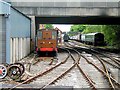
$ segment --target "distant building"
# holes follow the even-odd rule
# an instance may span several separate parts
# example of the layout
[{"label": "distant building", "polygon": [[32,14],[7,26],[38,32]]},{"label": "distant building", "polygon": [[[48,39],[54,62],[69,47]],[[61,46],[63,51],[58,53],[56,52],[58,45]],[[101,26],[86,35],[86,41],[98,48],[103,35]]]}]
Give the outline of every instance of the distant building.
[{"label": "distant building", "polygon": [[62,31],[58,28],[56,26],[55,30],[58,30],[58,43],[61,44],[62,44]]},{"label": "distant building", "polygon": [[45,29],[45,25],[43,24],[39,24],[39,29]]}]

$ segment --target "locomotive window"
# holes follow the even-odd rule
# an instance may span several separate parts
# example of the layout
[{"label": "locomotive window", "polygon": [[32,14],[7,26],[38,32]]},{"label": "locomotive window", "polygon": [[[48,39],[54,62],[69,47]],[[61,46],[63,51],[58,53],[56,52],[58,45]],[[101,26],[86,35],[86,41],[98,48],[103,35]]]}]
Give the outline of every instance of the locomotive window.
[{"label": "locomotive window", "polygon": [[85,37],[87,41],[94,41],[94,36],[92,35],[86,35]]},{"label": "locomotive window", "polygon": [[56,39],[57,34],[54,30],[54,32],[52,32],[52,39]]},{"label": "locomotive window", "polygon": [[40,31],[38,31],[37,35],[39,39],[42,39],[42,32]]}]

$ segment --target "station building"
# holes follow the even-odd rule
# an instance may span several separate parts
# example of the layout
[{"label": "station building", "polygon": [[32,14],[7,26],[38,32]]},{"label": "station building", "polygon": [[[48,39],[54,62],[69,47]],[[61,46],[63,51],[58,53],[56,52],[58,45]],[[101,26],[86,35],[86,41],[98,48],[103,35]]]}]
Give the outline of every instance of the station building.
[{"label": "station building", "polygon": [[20,60],[26,56],[30,53],[30,46],[31,30],[31,19],[22,13],[17,10],[8,3],[4,2],[5,1],[0,1],[0,63],[9,63],[7,64],[18,62],[16,61]]}]

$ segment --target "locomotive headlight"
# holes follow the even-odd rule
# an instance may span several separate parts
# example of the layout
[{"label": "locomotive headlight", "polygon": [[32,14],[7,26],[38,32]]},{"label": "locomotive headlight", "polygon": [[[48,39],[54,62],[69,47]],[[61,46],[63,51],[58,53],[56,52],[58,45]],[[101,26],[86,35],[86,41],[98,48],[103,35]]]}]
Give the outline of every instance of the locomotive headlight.
[{"label": "locomotive headlight", "polygon": [[51,44],[51,42],[48,43]]}]

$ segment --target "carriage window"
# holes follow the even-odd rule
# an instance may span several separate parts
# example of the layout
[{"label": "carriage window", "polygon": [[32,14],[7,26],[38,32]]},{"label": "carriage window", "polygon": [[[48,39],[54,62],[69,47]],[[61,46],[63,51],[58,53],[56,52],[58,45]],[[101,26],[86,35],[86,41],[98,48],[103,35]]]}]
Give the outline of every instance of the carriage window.
[{"label": "carriage window", "polygon": [[39,39],[42,39],[42,32],[40,31],[38,31],[37,35]]},{"label": "carriage window", "polygon": [[52,32],[52,39],[56,39],[57,33],[56,32]]}]

